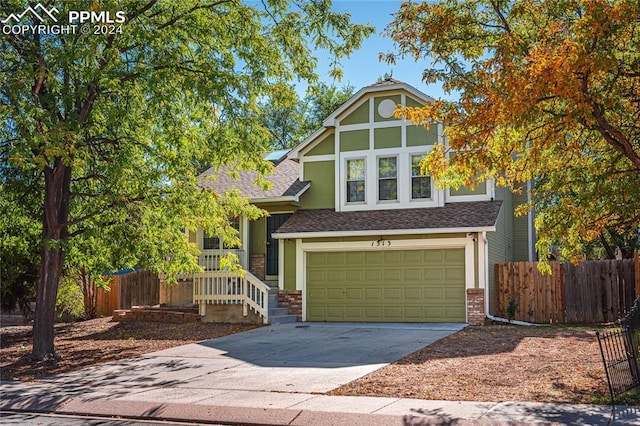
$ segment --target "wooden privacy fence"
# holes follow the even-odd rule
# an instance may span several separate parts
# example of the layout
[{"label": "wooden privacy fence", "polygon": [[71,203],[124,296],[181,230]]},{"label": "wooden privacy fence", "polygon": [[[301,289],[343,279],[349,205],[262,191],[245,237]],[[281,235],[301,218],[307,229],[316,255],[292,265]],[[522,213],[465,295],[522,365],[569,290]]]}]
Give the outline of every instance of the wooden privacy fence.
[{"label": "wooden privacy fence", "polygon": [[496,280],[497,314],[505,317],[511,301],[515,307],[515,314],[513,319],[538,323],[601,323],[617,321],[629,311],[635,298],[640,292],[640,270],[637,259],[589,261],[576,265],[568,263],[551,262],[552,274],[543,274],[538,270],[536,262],[519,262],[496,264]]},{"label": "wooden privacy fence", "polygon": [[139,270],[125,274],[113,276],[109,292],[99,290],[98,295],[97,309],[99,314],[104,315],[111,315],[115,309],[127,309],[132,306],[151,305],[155,305],[159,304],[160,292],[160,281],[157,275],[145,270]]}]

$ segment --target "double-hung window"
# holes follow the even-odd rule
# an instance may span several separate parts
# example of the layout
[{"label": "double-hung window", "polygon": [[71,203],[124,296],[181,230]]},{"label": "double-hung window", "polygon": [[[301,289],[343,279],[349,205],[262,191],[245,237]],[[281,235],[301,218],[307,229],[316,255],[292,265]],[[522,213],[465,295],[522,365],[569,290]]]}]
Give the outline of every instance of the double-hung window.
[{"label": "double-hung window", "polygon": [[347,194],[347,202],[365,202],[365,159],[353,159],[347,160],[347,186],[346,190]]},{"label": "double-hung window", "polygon": [[378,157],[378,201],[390,201],[398,199],[397,170],[397,157]]},{"label": "double-hung window", "polygon": [[420,175],[420,163],[423,158],[421,155],[411,155],[411,200],[428,199],[432,198],[431,189],[431,179],[429,175]]}]

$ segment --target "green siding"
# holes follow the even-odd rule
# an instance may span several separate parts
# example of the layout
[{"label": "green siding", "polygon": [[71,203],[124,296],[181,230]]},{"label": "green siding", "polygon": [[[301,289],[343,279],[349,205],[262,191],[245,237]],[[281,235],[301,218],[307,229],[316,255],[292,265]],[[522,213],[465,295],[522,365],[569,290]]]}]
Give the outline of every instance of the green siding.
[{"label": "green siding", "polygon": [[487,232],[488,248],[489,304],[489,313],[498,316],[502,316],[502,312],[497,312],[496,299],[495,266],[498,263],[513,261],[513,239],[512,235],[513,229],[513,210],[511,194],[509,190],[505,188],[500,187],[496,189],[496,198],[503,201],[502,207],[496,223],[496,232]]},{"label": "green siding", "polygon": [[393,116],[389,118],[385,118],[381,117],[378,113],[378,106],[383,100],[388,99],[392,100],[396,105],[401,104],[401,99],[400,95],[394,95],[390,96],[378,97],[374,98],[374,122],[380,122],[396,120],[398,119]]},{"label": "green siding", "polygon": [[424,106],[424,103],[407,96],[406,101],[406,106],[411,107],[420,107]]},{"label": "green siding", "polygon": [[365,123],[369,122],[369,101],[365,100],[363,104],[358,107],[352,112],[340,121],[340,125],[358,124]]},{"label": "green siding", "polygon": [[389,127],[387,128],[378,128],[374,129],[374,149],[393,148],[397,148],[401,147],[402,141],[402,127]]},{"label": "green siding", "polygon": [[[514,261],[529,261],[528,222],[528,215],[517,216],[519,217],[514,216],[513,227]],[[527,203],[526,184],[522,194],[513,194],[513,205],[514,211],[519,205]]]},{"label": "green siding", "polygon": [[307,209],[328,208],[333,208],[335,204],[335,170],[334,161],[307,162],[303,162],[303,179],[306,181],[311,181],[311,186],[300,198],[301,207]]},{"label": "green siding", "polygon": [[450,196],[465,196],[482,195],[486,195],[487,191],[487,187],[486,182],[479,183],[475,188],[463,187],[456,189],[450,188]]},{"label": "green siding", "polygon": [[438,140],[438,125],[432,125],[427,129],[423,126],[409,125],[411,126],[407,126],[407,146],[413,146],[434,145]]},{"label": "green siding", "polygon": [[283,275],[284,283],[284,290],[296,290],[296,250],[295,241],[285,240],[283,244],[284,244],[284,271]]},{"label": "green siding", "polygon": [[250,243],[250,254],[265,254],[266,250],[266,219],[264,217],[254,221],[251,221],[249,225],[250,229],[249,233]]},{"label": "green siding", "polygon": [[402,250],[307,253],[307,321],[435,322],[464,322],[466,318],[465,309],[465,260],[464,249],[429,249],[425,250]]},{"label": "green siding", "polygon": [[305,154],[307,156],[322,155],[335,154],[335,148],[334,133],[328,135],[321,140],[315,147]]},{"label": "green siding", "polygon": [[364,130],[345,131],[340,133],[340,151],[343,152],[350,151],[365,150],[369,149],[369,129],[362,129]]}]

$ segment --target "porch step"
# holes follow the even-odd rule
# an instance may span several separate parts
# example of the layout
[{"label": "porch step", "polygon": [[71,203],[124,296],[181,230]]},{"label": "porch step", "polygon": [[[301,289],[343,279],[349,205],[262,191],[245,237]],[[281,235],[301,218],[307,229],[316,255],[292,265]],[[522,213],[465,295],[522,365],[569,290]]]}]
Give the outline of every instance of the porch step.
[{"label": "porch step", "polygon": [[269,318],[276,316],[288,315],[288,309],[286,308],[279,307],[275,308],[270,308],[269,311]]},{"label": "porch step", "polygon": [[269,316],[269,324],[274,325],[280,324],[293,323],[297,322],[297,316],[295,315],[290,315],[286,314],[288,315],[283,315]]}]

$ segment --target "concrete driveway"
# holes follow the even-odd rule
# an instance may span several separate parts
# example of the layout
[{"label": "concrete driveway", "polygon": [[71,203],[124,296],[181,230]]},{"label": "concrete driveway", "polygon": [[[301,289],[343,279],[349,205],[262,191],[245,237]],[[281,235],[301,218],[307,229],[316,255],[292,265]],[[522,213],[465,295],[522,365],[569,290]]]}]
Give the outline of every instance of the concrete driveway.
[{"label": "concrete driveway", "polygon": [[372,324],[330,323],[296,323],[264,327],[195,344],[190,344],[153,353],[141,357],[56,376],[52,380],[62,385],[72,385],[113,396],[126,394],[128,399],[135,399],[137,395],[143,400],[180,402],[182,398],[191,402],[196,394],[209,401],[218,397],[227,401],[231,398],[242,398],[243,392],[250,391],[300,393],[325,392],[363,376],[463,328],[465,324]]}]

